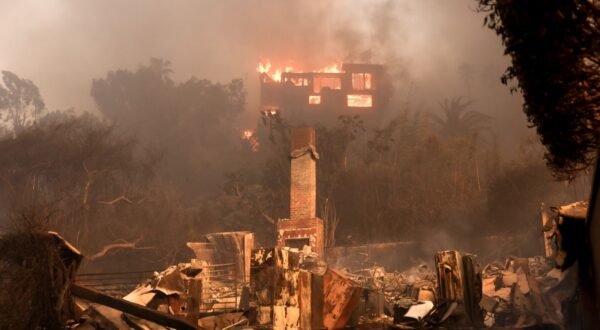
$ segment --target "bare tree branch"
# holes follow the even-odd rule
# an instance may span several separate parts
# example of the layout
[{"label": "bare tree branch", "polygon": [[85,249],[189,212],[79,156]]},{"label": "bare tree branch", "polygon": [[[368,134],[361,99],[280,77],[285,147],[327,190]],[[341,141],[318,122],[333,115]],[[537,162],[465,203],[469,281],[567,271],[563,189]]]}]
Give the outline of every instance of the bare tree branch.
[{"label": "bare tree branch", "polygon": [[83,207],[87,209],[89,206],[88,204],[89,192],[92,184],[95,180],[96,175],[98,171],[95,170],[91,172],[83,161],[82,164],[87,176],[87,179],[85,184],[84,189],[82,200],[82,203]]},{"label": "bare tree branch", "polygon": [[137,243],[143,238],[141,237],[132,242],[127,242],[123,241],[122,243],[114,243],[106,245],[98,252],[92,255],[87,257],[87,259],[92,260],[92,261],[96,259],[104,256],[110,251],[116,249],[151,249],[154,247],[137,247]]},{"label": "bare tree branch", "polygon": [[112,205],[122,201],[126,202],[130,204],[135,204],[135,203],[123,195],[120,196],[110,201],[98,201],[99,204],[110,205]]},{"label": "bare tree branch", "polygon": [[261,212],[261,214],[265,220],[266,220],[271,223],[271,224],[276,225],[277,223],[274,219],[267,214],[263,212]]}]

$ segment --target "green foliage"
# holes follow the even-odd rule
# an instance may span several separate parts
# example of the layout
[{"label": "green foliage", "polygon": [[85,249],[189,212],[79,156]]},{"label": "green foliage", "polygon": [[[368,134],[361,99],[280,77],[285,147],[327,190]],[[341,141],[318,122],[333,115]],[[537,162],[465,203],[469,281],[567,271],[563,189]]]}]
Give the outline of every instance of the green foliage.
[{"label": "green foliage", "polygon": [[548,164],[558,178],[572,179],[594,162],[600,143],[600,2],[596,0],[576,0],[556,1],[534,0],[527,1],[511,0],[479,0],[479,10],[488,13],[483,23],[500,35],[507,53],[513,62],[502,77],[502,82],[506,84],[511,80],[517,80],[517,85],[510,88],[522,92],[525,101],[523,107],[530,123],[535,127],[547,151],[545,155]]}]

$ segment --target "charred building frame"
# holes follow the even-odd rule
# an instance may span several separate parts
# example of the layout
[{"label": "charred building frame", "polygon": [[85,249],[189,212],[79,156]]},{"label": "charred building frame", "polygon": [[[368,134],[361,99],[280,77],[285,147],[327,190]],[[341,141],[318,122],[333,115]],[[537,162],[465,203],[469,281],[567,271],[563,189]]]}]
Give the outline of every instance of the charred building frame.
[{"label": "charred building frame", "polygon": [[345,113],[352,114],[368,114],[386,106],[389,100],[391,88],[384,66],[375,64],[343,64],[340,72],[282,72],[279,80],[275,79],[267,73],[260,73],[261,95],[260,100],[262,112],[273,114],[281,111],[285,113],[286,117],[293,117],[298,115],[331,113],[338,115]]}]

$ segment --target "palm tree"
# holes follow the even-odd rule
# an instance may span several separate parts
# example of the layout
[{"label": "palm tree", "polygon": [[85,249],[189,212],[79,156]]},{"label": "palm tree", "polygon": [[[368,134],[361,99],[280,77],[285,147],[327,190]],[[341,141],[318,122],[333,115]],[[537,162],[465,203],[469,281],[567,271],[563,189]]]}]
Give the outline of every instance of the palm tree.
[{"label": "palm tree", "polygon": [[472,100],[464,101],[460,96],[451,100],[446,99],[439,104],[443,113],[443,117],[435,114],[430,114],[434,124],[437,128],[440,134],[447,136],[459,137],[460,136],[471,136],[489,128],[486,124],[491,118],[490,116],[475,110],[468,110],[469,106],[474,102]]}]

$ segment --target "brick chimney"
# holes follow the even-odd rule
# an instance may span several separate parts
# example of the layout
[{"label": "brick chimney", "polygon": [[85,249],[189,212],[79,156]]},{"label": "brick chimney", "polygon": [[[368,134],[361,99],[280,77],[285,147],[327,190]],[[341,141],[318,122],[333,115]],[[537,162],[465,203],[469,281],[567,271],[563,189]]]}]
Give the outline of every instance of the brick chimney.
[{"label": "brick chimney", "polygon": [[291,151],[290,155],[291,163],[290,212],[290,219],[280,219],[278,223],[278,247],[288,246],[301,249],[305,245],[310,245],[313,251],[324,257],[324,230],[323,221],[316,216],[316,167],[319,156],[316,149],[316,140],[314,128],[304,127],[306,128],[293,128],[291,132]]},{"label": "brick chimney", "polygon": [[292,129],[291,136],[291,178],[290,201],[290,220],[301,219],[312,219],[316,217],[316,162],[318,158],[318,154],[316,153],[315,132],[313,128],[298,128]]}]

